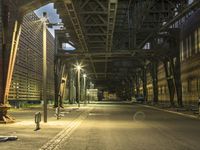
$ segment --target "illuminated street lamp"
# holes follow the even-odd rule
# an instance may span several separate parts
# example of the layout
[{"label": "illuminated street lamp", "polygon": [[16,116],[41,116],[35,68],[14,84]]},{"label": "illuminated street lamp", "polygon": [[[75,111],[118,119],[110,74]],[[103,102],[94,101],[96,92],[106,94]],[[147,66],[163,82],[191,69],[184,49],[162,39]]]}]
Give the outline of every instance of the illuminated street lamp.
[{"label": "illuminated street lamp", "polygon": [[86,79],[87,75],[85,74],[83,74],[84,84],[84,102],[86,105]]},{"label": "illuminated street lamp", "polygon": [[77,91],[78,97],[78,107],[80,107],[80,74],[82,67],[80,64],[76,64],[78,65],[75,65],[75,69],[77,70],[78,80],[78,93]]}]

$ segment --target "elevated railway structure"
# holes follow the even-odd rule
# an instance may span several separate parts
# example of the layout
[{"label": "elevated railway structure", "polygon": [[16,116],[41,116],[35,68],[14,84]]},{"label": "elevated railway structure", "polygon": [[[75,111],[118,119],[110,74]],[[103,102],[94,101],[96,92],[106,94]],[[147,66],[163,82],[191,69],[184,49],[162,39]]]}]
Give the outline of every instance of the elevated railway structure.
[{"label": "elevated railway structure", "polygon": [[[21,30],[21,23],[24,15],[48,3],[53,3],[64,25],[62,30],[56,31],[55,40],[55,71],[56,87],[55,98],[58,99],[60,86],[64,73],[63,69],[65,68],[65,73],[69,72],[70,64],[77,61],[83,62],[88,73],[97,85],[109,86],[108,83],[117,90],[122,87],[131,91],[130,96],[134,94],[138,95],[142,93],[146,101],[150,98],[156,103],[160,97],[160,91],[168,91],[168,97],[164,97],[170,100],[171,104],[174,105],[174,99],[176,99],[179,106],[182,106],[183,89],[181,79],[181,61],[186,55],[182,56],[184,44],[179,44],[183,41],[182,37],[183,26],[195,13],[197,18],[200,5],[200,0],[193,0],[191,3],[187,0],[1,0],[0,5],[0,92],[0,120],[5,121],[10,121],[6,111],[9,109],[8,100],[9,91],[17,52],[19,38]],[[74,51],[67,51],[63,50],[61,44],[69,42],[77,49]],[[200,39],[199,28],[194,35]],[[159,76],[162,76],[162,83],[161,88],[158,82],[161,80]],[[200,49],[197,40],[197,51]],[[186,47],[191,43],[191,37]],[[134,87],[136,90],[129,90]]]}]

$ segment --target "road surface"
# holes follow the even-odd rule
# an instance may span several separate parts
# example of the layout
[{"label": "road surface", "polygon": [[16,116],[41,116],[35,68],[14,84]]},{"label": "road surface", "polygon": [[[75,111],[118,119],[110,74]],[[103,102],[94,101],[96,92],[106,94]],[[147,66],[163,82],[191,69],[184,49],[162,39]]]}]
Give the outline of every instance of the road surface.
[{"label": "road surface", "polygon": [[122,103],[103,103],[101,104],[96,104],[90,111],[86,118],[80,123],[70,136],[60,143],[58,149],[69,150],[200,150],[200,121],[196,119],[189,118],[182,116],[148,108],[142,106],[142,105]]}]

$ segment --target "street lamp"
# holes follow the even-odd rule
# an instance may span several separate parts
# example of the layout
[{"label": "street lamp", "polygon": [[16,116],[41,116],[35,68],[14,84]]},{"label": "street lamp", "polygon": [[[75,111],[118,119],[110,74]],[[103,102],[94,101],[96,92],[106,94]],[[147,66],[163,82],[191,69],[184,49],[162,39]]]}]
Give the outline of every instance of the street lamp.
[{"label": "street lamp", "polygon": [[84,102],[86,105],[86,79],[87,75],[85,74],[83,74],[84,82]]},{"label": "street lamp", "polygon": [[47,97],[46,93],[47,85],[47,25],[48,27],[57,26],[63,26],[63,23],[49,23],[49,21],[47,17],[47,12],[43,12],[43,17],[39,19],[42,23],[43,29],[43,76],[42,80],[43,79],[42,83],[43,93],[42,100],[43,98],[43,103],[44,119],[45,124],[47,121]]},{"label": "street lamp", "polygon": [[80,107],[80,74],[82,67],[80,64],[76,64],[78,65],[75,65],[75,69],[77,70],[78,78],[78,93],[77,91],[78,97],[78,107]]},{"label": "street lamp", "polygon": [[46,90],[46,86],[47,80],[46,82],[47,72],[47,39],[46,34],[47,30],[46,32],[47,28],[46,30],[47,20],[47,13],[45,12],[43,12],[43,16],[40,20],[42,21],[43,25],[43,82],[42,80],[43,85],[42,83],[43,89],[43,97],[42,95],[43,103],[44,122],[47,123],[47,99]]}]

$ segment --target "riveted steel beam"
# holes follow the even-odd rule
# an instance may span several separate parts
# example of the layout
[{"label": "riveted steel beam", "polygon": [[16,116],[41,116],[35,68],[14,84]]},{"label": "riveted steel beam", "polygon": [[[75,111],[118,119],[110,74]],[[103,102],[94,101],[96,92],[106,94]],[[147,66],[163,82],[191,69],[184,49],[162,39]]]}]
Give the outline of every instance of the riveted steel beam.
[{"label": "riveted steel beam", "polygon": [[[83,51],[88,51],[88,47],[86,42],[85,39],[80,23],[78,16],[73,3],[72,0],[66,0],[65,2],[65,6],[70,18],[73,25],[75,31],[77,35],[77,37],[79,40],[81,47]],[[91,64],[92,64],[92,68],[95,74],[95,72],[96,72],[94,64],[92,58],[90,58]],[[95,77],[97,78],[97,74]]]}]

